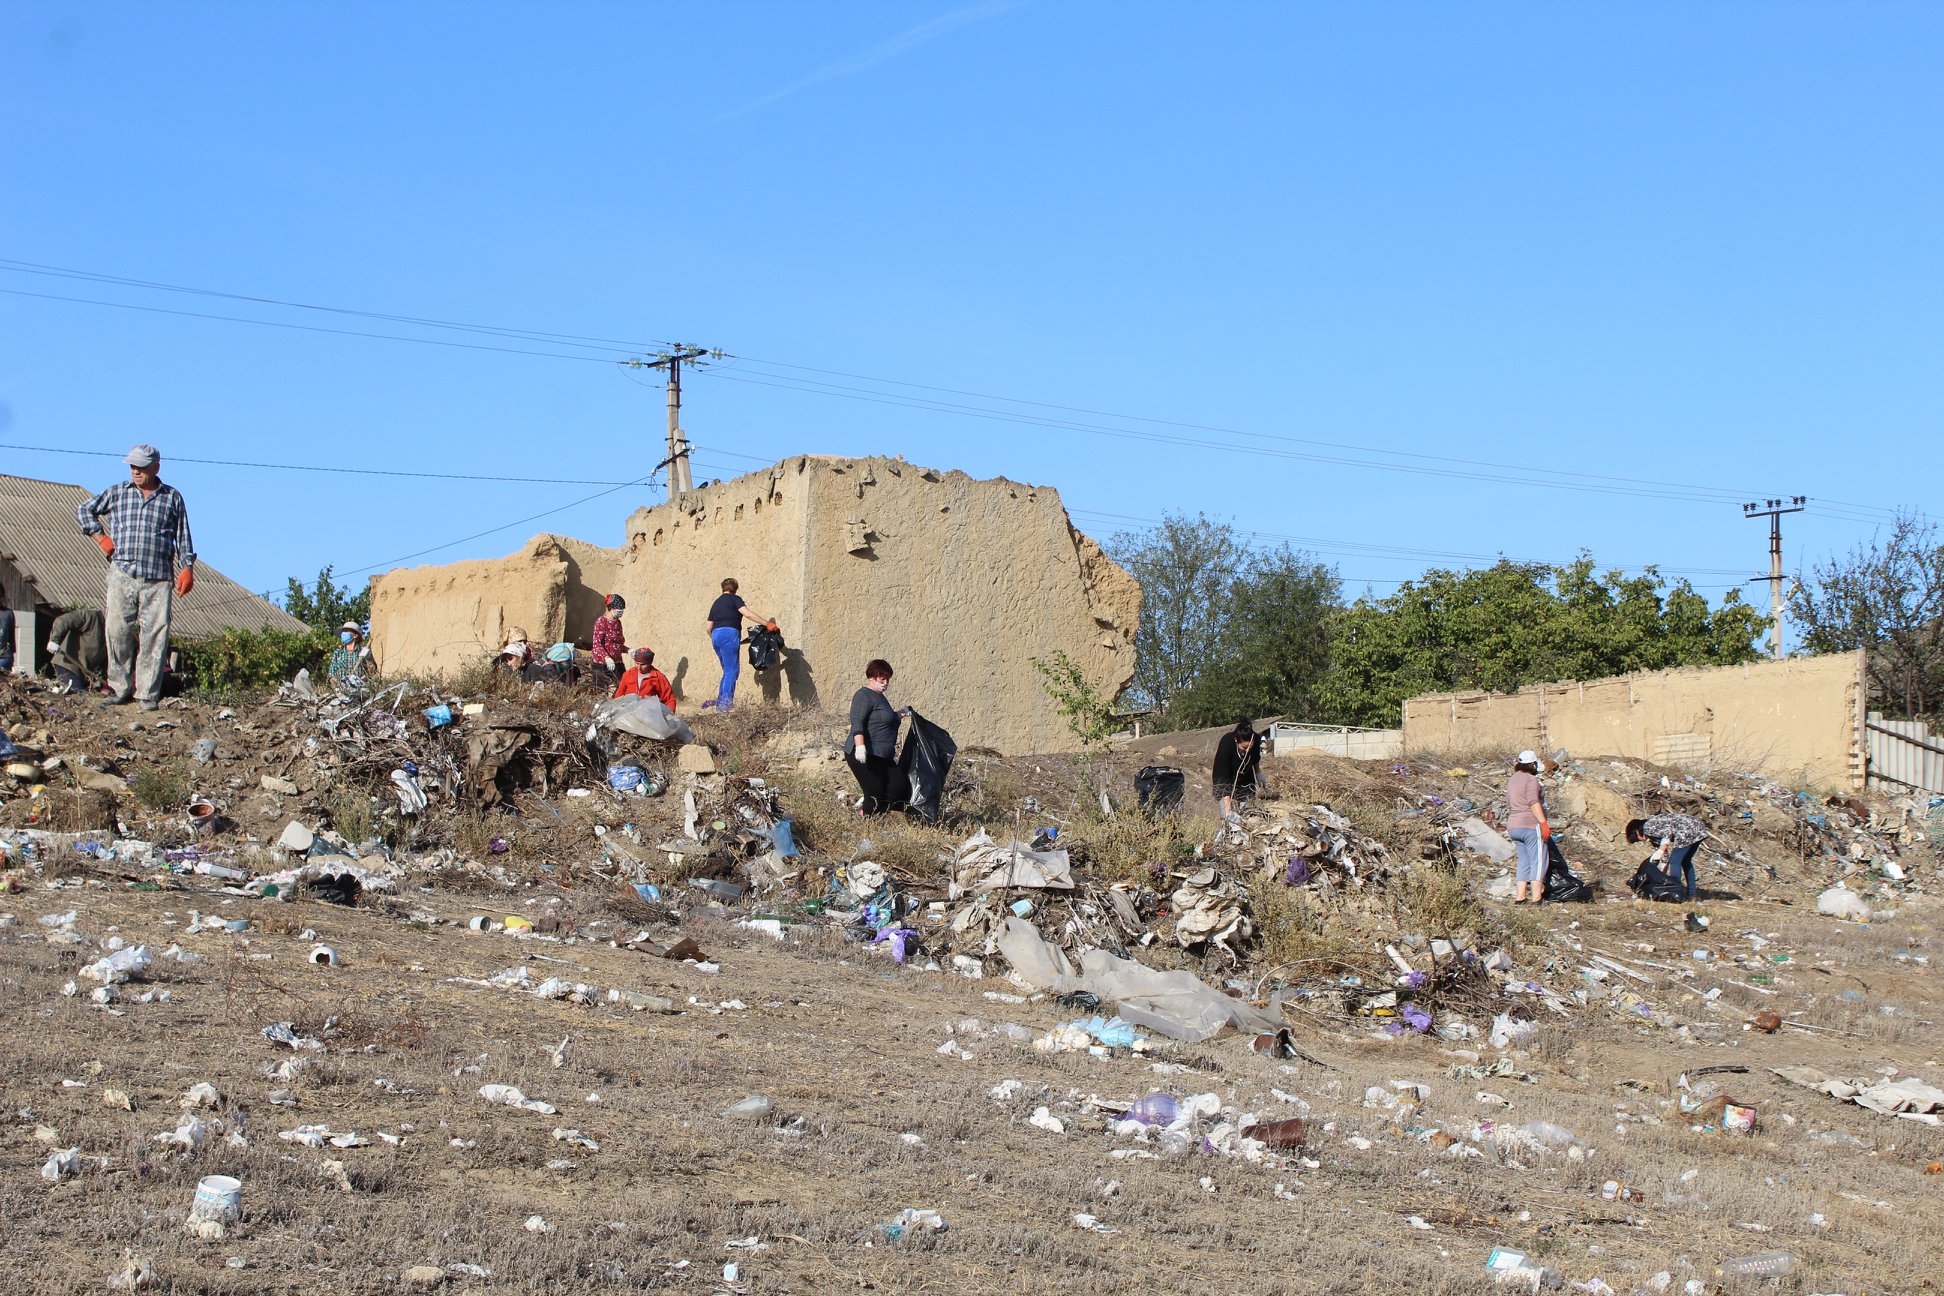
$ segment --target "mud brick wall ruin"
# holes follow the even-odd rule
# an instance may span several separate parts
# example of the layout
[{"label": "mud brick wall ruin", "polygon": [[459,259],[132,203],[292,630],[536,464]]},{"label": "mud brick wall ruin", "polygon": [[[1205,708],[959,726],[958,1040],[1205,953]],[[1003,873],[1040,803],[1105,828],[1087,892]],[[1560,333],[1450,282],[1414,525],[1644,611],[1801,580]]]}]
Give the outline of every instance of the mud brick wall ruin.
[{"label": "mud brick wall ruin", "polygon": [[926,469],[896,459],[802,456],[632,514],[625,547],[613,549],[543,534],[510,558],[397,570],[373,581],[373,647],[384,670],[441,676],[493,654],[516,624],[540,644],[586,638],[608,592],[623,594],[628,645],[651,647],[690,715],[715,692],[720,672],[703,627],[721,578],[734,576],[751,608],[777,619],[790,647],[784,667],[758,682],[746,669],[738,697],[844,712],[870,657],[885,657],[896,669],[891,697],[947,727],[959,741],[1014,752],[1069,749],[1074,743],[1029,661],[1062,649],[1111,695],[1132,679],[1140,594],[1136,581],[1071,524],[1056,490]]},{"label": "mud brick wall ruin", "polygon": [[1758,772],[1836,789],[1862,788],[1865,779],[1863,654],[1854,652],[1714,668],[1691,668],[1531,686],[1512,694],[1477,692],[1425,695],[1404,704],[1403,728],[1406,750],[1436,752],[1565,748],[1577,756],[1628,756],[1664,766]]}]

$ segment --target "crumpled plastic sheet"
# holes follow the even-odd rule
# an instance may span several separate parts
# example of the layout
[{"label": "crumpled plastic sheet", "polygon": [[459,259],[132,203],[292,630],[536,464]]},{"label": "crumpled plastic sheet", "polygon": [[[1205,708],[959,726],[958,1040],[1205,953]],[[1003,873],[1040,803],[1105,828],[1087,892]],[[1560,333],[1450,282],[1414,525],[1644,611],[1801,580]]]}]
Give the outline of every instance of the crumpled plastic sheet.
[{"label": "crumpled plastic sheet", "polygon": [[671,713],[659,698],[630,695],[604,701],[595,708],[587,736],[591,742],[599,729],[604,728],[657,740],[676,738],[686,744],[694,741],[693,731],[687,723]]},{"label": "crumpled plastic sheet", "polygon": [[1116,1004],[1121,1018],[1138,1028],[1186,1042],[1201,1042],[1229,1026],[1253,1033],[1274,1032],[1282,1025],[1276,1016],[1220,992],[1186,971],[1159,971],[1095,948],[1081,952],[1078,972],[1065,952],[1044,939],[1028,921],[1010,917],[994,939],[999,953],[1009,961],[1019,979],[1036,989],[1055,992],[1086,990]]},{"label": "crumpled plastic sheet", "polygon": [[1944,1124],[1944,1090],[1910,1077],[1872,1082],[1848,1081],[1831,1077],[1813,1067],[1792,1066],[1772,1069],[1774,1075],[1843,1101],[1851,1102],[1877,1113],[1939,1126]]},{"label": "crumpled plastic sheet", "polygon": [[1036,851],[1027,843],[1016,841],[1002,847],[982,828],[957,848],[954,859],[955,880],[950,892],[950,899],[957,899],[966,894],[1012,888],[1071,890],[1075,886],[1067,850]]}]

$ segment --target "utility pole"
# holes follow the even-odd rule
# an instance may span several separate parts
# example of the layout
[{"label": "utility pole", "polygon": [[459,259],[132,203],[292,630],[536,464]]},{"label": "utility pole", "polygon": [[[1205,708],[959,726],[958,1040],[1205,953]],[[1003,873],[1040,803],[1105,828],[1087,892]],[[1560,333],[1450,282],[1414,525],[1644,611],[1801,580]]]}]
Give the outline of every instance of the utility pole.
[{"label": "utility pole", "polygon": [[658,353],[651,359],[626,361],[631,368],[661,369],[667,371],[667,456],[662,465],[668,468],[669,497],[672,501],[693,488],[689,457],[691,447],[680,427],[680,368],[685,364],[695,367],[710,361],[724,358],[725,352],[684,344],[675,344],[672,349]]},{"label": "utility pole", "polygon": [[1768,517],[1771,523],[1770,538],[1770,571],[1767,577],[1756,576],[1752,580],[1768,579],[1771,589],[1771,656],[1779,660],[1783,655],[1783,562],[1780,517],[1786,513],[1802,512],[1807,498],[1799,495],[1788,500],[1770,499],[1763,503],[1746,503],[1742,506],[1746,518]]}]

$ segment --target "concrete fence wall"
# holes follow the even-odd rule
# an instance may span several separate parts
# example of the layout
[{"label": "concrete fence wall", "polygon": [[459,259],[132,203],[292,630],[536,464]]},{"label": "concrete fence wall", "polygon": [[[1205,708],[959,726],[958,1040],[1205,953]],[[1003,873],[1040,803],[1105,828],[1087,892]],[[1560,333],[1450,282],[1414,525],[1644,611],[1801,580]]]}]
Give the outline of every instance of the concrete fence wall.
[{"label": "concrete fence wall", "polygon": [[1511,695],[1477,692],[1426,695],[1408,700],[1403,709],[1404,746],[1409,750],[1444,752],[1564,748],[1577,756],[1622,755],[1668,766],[1743,770],[1835,788],[1861,789],[1866,777],[1864,654],[1856,652],[1716,668],[1694,668],[1531,686]]},{"label": "concrete fence wall", "polygon": [[1401,729],[1374,729],[1349,726],[1325,726],[1278,722],[1270,727],[1270,754],[1276,756],[1292,755],[1300,751],[1317,751],[1358,760],[1396,759],[1404,752],[1404,735]]}]

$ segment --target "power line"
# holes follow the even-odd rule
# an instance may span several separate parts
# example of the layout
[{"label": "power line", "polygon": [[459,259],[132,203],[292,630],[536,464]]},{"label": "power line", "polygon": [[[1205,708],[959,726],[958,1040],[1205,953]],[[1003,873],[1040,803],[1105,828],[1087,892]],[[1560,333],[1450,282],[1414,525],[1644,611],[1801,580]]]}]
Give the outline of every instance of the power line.
[{"label": "power line", "polygon": [[[1494,468],[1520,473],[1541,472],[1562,478],[1660,488],[1674,487],[1727,497],[1747,494],[1730,489],[1579,472],[1399,450],[1175,420],[908,382],[903,380],[824,369],[753,357],[741,357],[754,363],[954,395],[1175,428],[1364,453],[1373,453],[1471,467]],[[834,390],[856,392],[862,389],[819,383]],[[759,375],[786,380],[784,375]]]},{"label": "power line", "polygon": [[[1369,559],[1376,561],[1420,562],[1426,559],[1447,559],[1494,564],[1501,561],[1522,565],[1567,566],[1557,560],[1512,558],[1502,554],[1491,555],[1361,543],[1250,530],[1237,528],[1238,534],[1302,545],[1308,552]],[[1643,571],[1649,568],[1668,575],[1735,575],[1740,569],[1666,567],[1658,564],[1599,564],[1609,570]],[[1070,510],[1074,515],[1154,526],[1163,525],[1164,520],[1075,508]]]},{"label": "power line", "polygon": [[[1177,421],[818,368],[784,361],[749,358],[752,363],[980,399],[1176,428],[1446,464],[1502,470],[1498,473],[1436,469],[1334,456],[1274,452],[1201,439],[1151,435],[1072,420],[1052,419],[853,388],[772,374],[741,378],[724,372],[712,375],[730,381],[978,418],[1207,449],[1476,481],[1688,501],[1718,502],[1745,497],[1747,491],[1472,460]],[[583,347],[605,343],[632,346],[616,340],[358,310],[165,283],[30,262],[0,259],[0,269],[197,295]],[[1,289],[12,295],[352,336],[614,364],[601,357],[344,330]],[[1895,511],[1868,504],[1842,504],[1845,509],[1890,517]],[[1866,517],[1830,511],[1845,520],[1866,521]]]},{"label": "power line", "polygon": [[628,354],[646,350],[651,343],[488,325],[470,324],[438,319],[354,309],[164,283],[71,268],[0,258],[0,269],[114,285],[166,291],[296,309],[538,341],[584,344],[610,344]]},{"label": "power line", "polygon": [[1113,438],[1174,445],[1270,459],[1323,463],[1458,480],[1470,480],[1685,502],[1719,503],[1731,499],[1731,493],[1711,488],[1632,488],[1563,481],[1539,480],[1530,475],[1466,472],[1404,464],[1392,464],[1263,447],[1240,446],[1225,442],[1156,433],[961,406],[912,398],[805,386],[787,380],[770,381],[715,371],[708,376],[715,380],[770,387],[994,421],[1074,431]]},{"label": "power line", "polygon": [[14,296],[91,305],[173,316],[211,320],[378,340],[387,340],[470,350],[593,362],[606,365],[620,362],[602,357],[530,350],[440,339],[373,333],[280,321],[273,321],[80,298],[0,288],[0,293]]},{"label": "power line", "polygon": [[[423,479],[520,484],[554,484],[624,486],[633,482],[592,479],[561,479],[443,473],[395,469],[379,469],[344,466],[287,464],[167,455],[168,462],[281,471],[293,471]],[[93,457],[122,458],[122,452],[10,444],[0,443],[0,449],[20,451]]]}]

